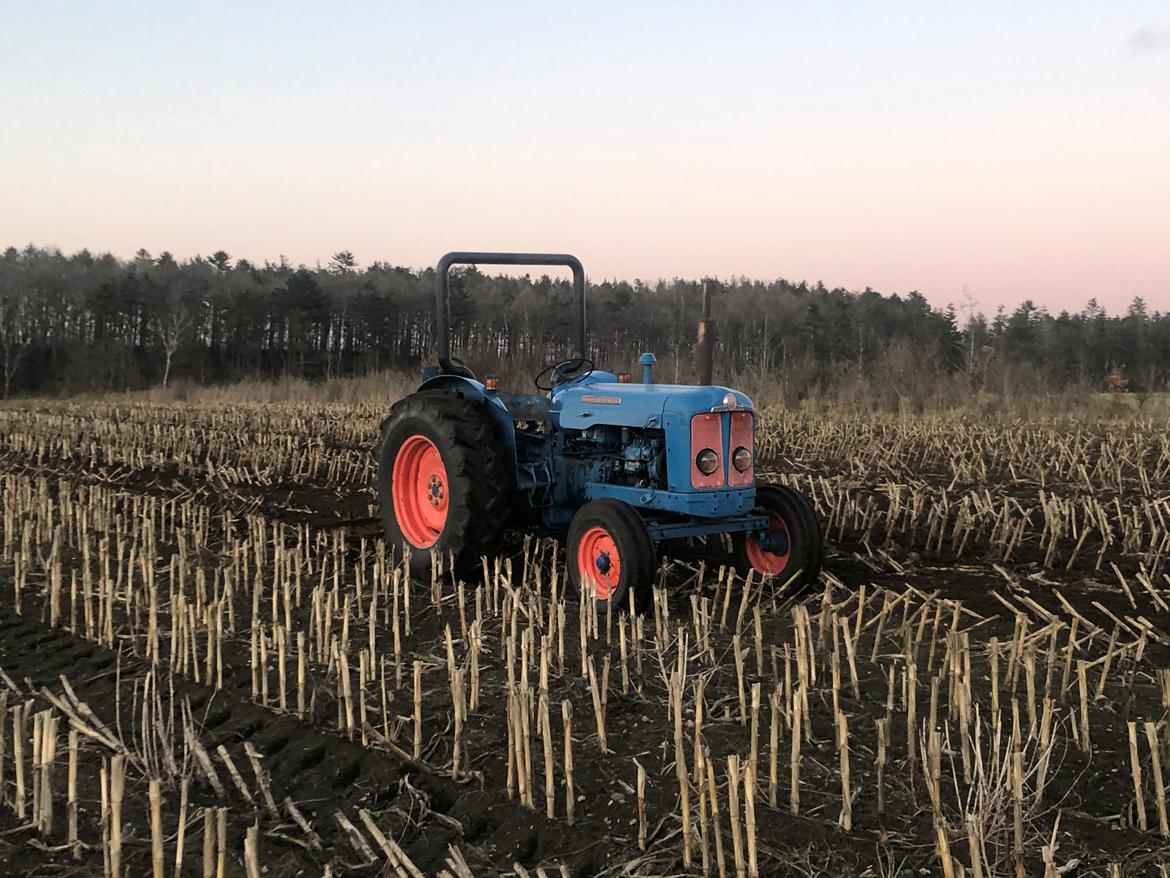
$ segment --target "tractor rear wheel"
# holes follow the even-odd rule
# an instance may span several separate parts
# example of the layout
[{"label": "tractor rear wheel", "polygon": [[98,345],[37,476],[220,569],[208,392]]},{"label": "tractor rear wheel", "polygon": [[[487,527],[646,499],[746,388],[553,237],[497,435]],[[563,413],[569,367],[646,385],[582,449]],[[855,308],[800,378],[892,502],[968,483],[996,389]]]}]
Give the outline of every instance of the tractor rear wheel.
[{"label": "tractor rear wheel", "polygon": [[631,593],[635,612],[642,612],[650,603],[656,558],[653,543],[645,523],[637,511],[627,503],[610,499],[590,501],[579,509],[570,523],[566,546],[566,563],[572,585],[594,596],[599,612],[607,612],[611,607],[620,610],[629,609]]},{"label": "tractor rear wheel", "polygon": [[799,593],[814,585],[819,577],[823,555],[823,547],[819,521],[810,503],[803,495],[784,485],[758,485],[756,491],[757,508],[769,516],[768,541],[742,534],[733,538],[733,551],[736,568],[744,574],[753,569],[758,574],[776,577],[783,583],[791,582],[788,588]]},{"label": "tractor rear wheel", "polygon": [[377,492],[380,514],[387,541],[397,550],[407,547],[411,552],[410,568],[414,576],[425,576],[430,570],[432,551],[453,556],[456,570],[466,570],[476,563],[480,555],[494,553],[496,541],[505,524],[512,478],[507,470],[507,454],[495,420],[485,408],[489,403],[458,391],[430,390],[409,395],[395,404],[383,425],[378,455]]}]

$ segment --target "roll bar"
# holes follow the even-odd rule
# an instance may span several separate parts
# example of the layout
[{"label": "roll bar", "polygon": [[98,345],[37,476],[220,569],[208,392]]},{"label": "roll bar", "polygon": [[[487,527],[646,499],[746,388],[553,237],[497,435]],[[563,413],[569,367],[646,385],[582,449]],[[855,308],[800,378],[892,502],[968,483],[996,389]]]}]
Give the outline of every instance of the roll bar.
[{"label": "roll bar", "polygon": [[448,308],[449,292],[448,288],[449,270],[452,265],[509,265],[532,266],[566,266],[572,270],[574,292],[576,303],[574,308],[576,345],[575,356],[585,357],[586,339],[586,315],[583,265],[575,256],[563,254],[513,253],[454,251],[443,255],[436,266],[437,283],[436,294],[436,331],[438,347],[438,358],[442,361],[450,360],[450,332]]}]

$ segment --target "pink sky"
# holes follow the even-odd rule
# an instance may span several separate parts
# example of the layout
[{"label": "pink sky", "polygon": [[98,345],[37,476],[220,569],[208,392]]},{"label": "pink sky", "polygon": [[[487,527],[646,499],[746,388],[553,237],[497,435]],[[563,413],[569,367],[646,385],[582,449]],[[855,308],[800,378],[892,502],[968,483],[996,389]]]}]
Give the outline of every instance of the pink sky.
[{"label": "pink sky", "polygon": [[387,10],[379,5],[346,7],[345,13],[279,6],[151,15],[132,4],[56,17],[44,4],[17,5],[0,38],[0,76],[9,86],[0,98],[0,245],[29,243],[132,255],[139,247],[186,256],[223,249],[237,257],[316,263],[345,248],[360,258],[423,267],[449,249],[558,250],[580,255],[592,279],[748,275],[902,292],[918,289],[934,304],[960,303],[964,285],[985,312],[1029,298],[1053,310],[1080,310],[1091,296],[1114,312],[1140,294],[1152,309],[1170,310],[1170,10],[1155,2],[1043,4],[962,10],[918,3],[840,7],[734,6],[715,16],[704,5],[609,6],[553,14],[541,7]]}]

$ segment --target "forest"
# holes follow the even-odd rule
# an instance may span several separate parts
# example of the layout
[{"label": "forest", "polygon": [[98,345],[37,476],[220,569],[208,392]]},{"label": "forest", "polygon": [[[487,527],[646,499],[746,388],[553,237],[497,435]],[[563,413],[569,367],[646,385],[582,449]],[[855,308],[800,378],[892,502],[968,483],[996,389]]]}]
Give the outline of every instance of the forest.
[{"label": "forest", "polygon": [[[349,251],[338,252],[326,266],[251,263],[222,251],[182,261],[140,250],[131,260],[84,250],[71,255],[29,245],[0,253],[0,352],[3,396],[122,391],[179,383],[219,384],[253,378],[327,379],[396,370],[418,371],[432,350],[434,274],[375,261],[363,268]],[[917,292],[887,294],[781,280],[766,282],[741,277],[712,281],[717,336],[716,381],[772,390],[781,401],[815,398],[868,400],[873,408],[912,400],[914,404],[962,404],[969,396],[1065,392],[1128,391],[1140,399],[1165,390],[1170,380],[1170,317],[1135,297],[1125,314],[1109,315],[1091,299],[1080,312],[1052,314],[1028,301],[987,318],[971,300],[939,310]],[[540,274],[497,277],[469,267],[452,275],[451,312],[455,353],[478,368],[496,370],[518,390],[528,374],[566,353],[571,335],[568,279]],[[632,369],[641,350],[653,350],[659,358],[659,381],[692,381],[694,339],[700,312],[701,280],[589,282],[589,343],[600,365]]]}]

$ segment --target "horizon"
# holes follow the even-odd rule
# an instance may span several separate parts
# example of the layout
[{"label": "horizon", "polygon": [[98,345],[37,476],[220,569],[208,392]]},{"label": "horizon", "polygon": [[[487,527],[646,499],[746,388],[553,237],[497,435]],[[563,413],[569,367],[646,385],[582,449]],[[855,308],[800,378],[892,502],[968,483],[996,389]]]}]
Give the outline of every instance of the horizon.
[{"label": "horizon", "polygon": [[573,252],[596,278],[750,277],[905,295],[916,289],[936,308],[963,307],[965,288],[985,316],[1029,300],[1053,314],[1081,312],[1091,298],[1112,314],[1123,314],[1136,296],[1158,312],[1170,305],[1170,15],[1162,3],[1129,1],[1104,8],[1089,3],[944,9],[925,3],[813,7],[740,4],[714,12],[701,5],[655,3],[552,10],[540,6],[396,8],[361,3],[328,10],[307,5],[162,9],[136,2],[86,10],[48,3],[12,5],[0,41],[1,108],[10,123],[0,138],[0,239],[131,257],[140,248],[186,258],[219,250],[260,263],[283,254],[294,264],[325,265],[334,252],[349,248],[360,260],[423,268],[456,248]]},{"label": "horizon", "polygon": [[[1134,300],[1119,308],[1111,308],[1092,298],[1079,306],[1053,309],[1029,299],[999,306],[991,312],[978,306],[967,307],[962,300],[939,303],[932,301],[919,290],[887,290],[872,288],[853,289],[816,280],[779,277],[755,277],[739,274],[722,277],[716,275],[657,277],[593,277],[586,264],[586,283],[596,285],[611,283],[642,284],[647,287],[676,283],[700,283],[705,280],[712,280],[719,284],[732,285],[743,282],[767,285],[781,283],[796,287],[803,285],[812,290],[819,286],[828,291],[842,290],[851,295],[860,295],[868,290],[884,297],[922,295],[933,310],[940,312],[953,307],[958,327],[964,330],[970,318],[978,315],[990,323],[1001,309],[1008,316],[1030,302],[1038,312],[1057,317],[1066,313],[1070,316],[1084,315],[1094,303],[1109,318],[1125,317]],[[272,268],[302,269],[325,272],[331,270],[328,261],[318,260],[312,264],[289,260],[283,255],[259,260],[233,254],[221,248],[215,251],[181,256],[165,248],[157,253],[147,251],[147,255],[155,264],[165,253],[180,264],[201,260],[208,263],[220,251],[228,254],[232,269],[238,269],[241,261],[261,270]],[[557,280],[571,280],[567,270],[536,266],[530,267],[480,266],[455,266],[456,270],[475,267],[481,275],[538,278],[547,276]],[[31,242],[22,246],[0,244],[0,253],[10,248],[23,253],[28,247],[72,258],[84,252],[95,258],[109,257],[126,266],[137,258],[137,251],[129,256],[82,247],[70,253],[54,245],[38,245]],[[354,270],[361,274],[379,263],[397,269],[406,269],[419,275],[434,268],[434,264],[421,266],[400,264],[385,260],[363,261],[345,248],[334,253],[349,252],[355,259]],[[1170,310],[1137,296],[1145,306],[1150,318],[1170,314]]]}]

